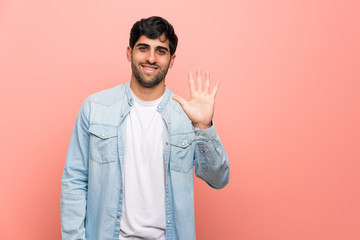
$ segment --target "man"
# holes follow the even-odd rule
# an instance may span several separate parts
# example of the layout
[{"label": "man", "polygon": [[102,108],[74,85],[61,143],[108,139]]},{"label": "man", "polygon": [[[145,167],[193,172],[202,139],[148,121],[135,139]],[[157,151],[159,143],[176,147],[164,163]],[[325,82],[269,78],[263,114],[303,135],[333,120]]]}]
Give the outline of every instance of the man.
[{"label": "man", "polygon": [[62,179],[61,206],[62,234],[64,240],[73,239],[166,239],[195,240],[194,216],[193,167],[197,176],[204,180],[213,188],[222,188],[229,182],[229,166],[226,154],[212,123],[215,96],[219,83],[210,92],[209,85],[209,73],[205,73],[205,83],[203,87],[200,70],[196,72],[196,82],[189,72],[189,80],[191,99],[187,101],[173,94],[165,85],[165,76],[174,63],[177,40],[173,27],[164,19],[159,17],[151,17],[137,22],[133,25],[130,35],[130,45],[127,49],[127,58],[131,62],[132,72],[130,82],[92,95],[85,100],[77,117],[70,142]]}]

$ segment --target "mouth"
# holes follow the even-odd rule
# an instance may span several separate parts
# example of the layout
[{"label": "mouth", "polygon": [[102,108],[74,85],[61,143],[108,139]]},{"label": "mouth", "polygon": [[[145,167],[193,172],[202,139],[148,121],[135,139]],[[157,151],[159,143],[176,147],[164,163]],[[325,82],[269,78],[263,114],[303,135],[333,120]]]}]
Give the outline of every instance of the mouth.
[{"label": "mouth", "polygon": [[145,72],[150,73],[152,73],[156,71],[157,69],[158,71],[158,67],[156,65],[142,64],[141,65],[141,66]]}]

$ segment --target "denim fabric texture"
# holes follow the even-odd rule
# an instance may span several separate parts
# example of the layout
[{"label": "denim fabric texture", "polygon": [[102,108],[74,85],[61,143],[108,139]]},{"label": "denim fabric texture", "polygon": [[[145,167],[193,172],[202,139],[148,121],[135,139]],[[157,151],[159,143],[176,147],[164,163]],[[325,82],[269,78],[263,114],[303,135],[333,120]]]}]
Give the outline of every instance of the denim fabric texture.
[{"label": "denim fabric texture", "polygon": [[[133,101],[128,83],[90,95],[83,103],[77,117],[73,130],[69,146],[61,183],[61,224],[63,240],[85,239],[90,240],[118,240],[119,236],[123,196],[122,170],[124,162],[125,137],[125,118],[132,106]],[[163,154],[165,173],[166,240],[190,240],[195,239],[194,198],[194,174],[205,181],[212,187],[218,189],[223,188],[228,182],[230,177],[229,162],[223,146],[213,126],[205,130],[195,129],[179,104],[172,99],[173,93],[166,87],[164,97],[158,106],[158,110],[165,123],[163,135],[164,150]]]}]

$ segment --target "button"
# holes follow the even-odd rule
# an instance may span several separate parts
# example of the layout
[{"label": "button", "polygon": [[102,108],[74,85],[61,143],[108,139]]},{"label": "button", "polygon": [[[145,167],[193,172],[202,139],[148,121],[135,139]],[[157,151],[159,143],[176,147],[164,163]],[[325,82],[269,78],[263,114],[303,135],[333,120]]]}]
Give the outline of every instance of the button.
[{"label": "button", "polygon": [[201,153],[204,153],[204,150],[200,150]]},{"label": "button", "polygon": [[122,114],[121,117],[122,118],[125,116]]},{"label": "button", "polygon": [[200,133],[196,131],[195,134],[197,136],[201,135],[200,134]]},{"label": "button", "polygon": [[172,222],[169,220],[167,220],[167,223],[170,224]]},{"label": "button", "polygon": [[130,101],[131,102],[134,100],[131,98]]},{"label": "button", "polygon": [[159,109],[162,107],[159,105],[158,108]]},{"label": "button", "polygon": [[166,193],[166,197],[168,197],[168,193]]},{"label": "button", "polygon": [[105,137],[105,135],[103,134],[100,136]]},{"label": "button", "polygon": [[180,144],[183,146],[185,146],[185,143],[183,142]]},{"label": "button", "polygon": [[120,217],[120,215],[115,216],[119,219]]},{"label": "button", "polygon": [[168,145],[170,143],[166,142],[165,144]]},{"label": "button", "polygon": [[124,192],[123,191],[122,187],[120,190],[120,193]]},{"label": "button", "polygon": [[171,121],[169,119],[168,124],[171,124]]}]

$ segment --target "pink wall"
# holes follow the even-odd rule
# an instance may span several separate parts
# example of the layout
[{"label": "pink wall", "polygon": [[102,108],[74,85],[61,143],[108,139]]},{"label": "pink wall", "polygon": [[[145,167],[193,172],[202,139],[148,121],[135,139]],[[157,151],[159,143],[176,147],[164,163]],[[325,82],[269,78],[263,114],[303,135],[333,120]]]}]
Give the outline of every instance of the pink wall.
[{"label": "pink wall", "polygon": [[221,84],[217,99],[215,123],[230,158],[231,178],[229,185],[223,190],[213,190],[200,180],[196,182],[196,224],[198,240],[234,239],[249,240],[317,240],[360,239],[360,126],[360,18],[358,1],[280,1],[205,1],[111,1],[79,0],[73,1],[21,0],[1,0],[0,5],[0,80],[1,127],[0,206],[0,239],[60,239],[60,218],[59,213],[60,181],[71,130],[81,103],[89,94],[128,81],[130,76],[130,67],[125,57],[130,27],[139,18],[157,15],[165,17],[173,24],[180,39],[176,62],[167,79],[168,86],[181,95],[188,96],[186,72],[200,67],[210,71],[213,79],[221,79]]}]

